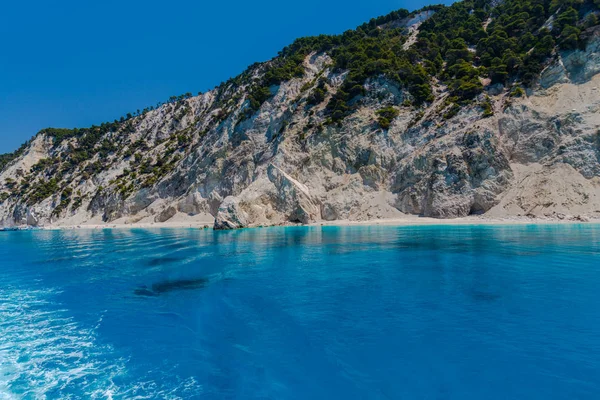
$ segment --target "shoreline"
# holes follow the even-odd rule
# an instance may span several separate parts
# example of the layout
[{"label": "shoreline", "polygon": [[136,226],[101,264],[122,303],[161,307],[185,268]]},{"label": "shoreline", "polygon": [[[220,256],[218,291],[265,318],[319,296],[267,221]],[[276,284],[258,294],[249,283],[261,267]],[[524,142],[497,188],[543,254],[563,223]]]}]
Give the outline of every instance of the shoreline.
[{"label": "shoreline", "polygon": [[362,221],[331,221],[306,225],[309,226],[451,226],[504,225],[562,225],[591,224],[600,223],[600,219],[561,219],[518,217],[492,218],[480,217],[466,217],[451,219],[440,219],[425,217],[409,217],[405,218],[398,218]]},{"label": "shoreline", "polygon": [[[304,225],[300,224],[292,224],[251,226],[243,229],[251,229],[273,227],[317,227],[321,226],[338,227],[361,226],[396,226],[400,227],[421,226],[457,226],[480,225],[484,226],[505,225],[564,225],[600,223],[600,219],[591,219],[579,217],[561,218],[555,218],[506,217],[502,218],[474,217],[476,216],[451,219],[441,219],[413,216],[407,216],[400,218],[378,219],[359,221],[344,220],[328,221],[320,221]],[[35,227],[12,227],[0,228],[6,230],[88,230],[121,229],[190,229],[213,230],[213,224],[208,222],[178,220],[180,221],[157,223],[153,222],[135,223],[103,223],[68,225],[54,225]]]}]

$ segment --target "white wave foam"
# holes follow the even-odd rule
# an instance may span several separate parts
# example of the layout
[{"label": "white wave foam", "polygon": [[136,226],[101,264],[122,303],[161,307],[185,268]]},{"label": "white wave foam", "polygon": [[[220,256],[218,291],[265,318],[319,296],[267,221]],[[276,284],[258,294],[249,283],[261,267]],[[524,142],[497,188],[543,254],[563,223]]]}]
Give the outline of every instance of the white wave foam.
[{"label": "white wave foam", "polygon": [[[171,387],[142,376],[137,379],[127,374],[126,367],[128,360],[118,357],[111,346],[100,344],[95,334],[102,321],[102,315],[96,325],[90,328],[82,328],[59,304],[53,303],[52,299],[58,292],[50,290],[28,290],[6,287],[0,289],[0,400],[9,400],[26,398],[39,399],[80,399],[152,399],[157,398],[172,399],[197,395],[203,388],[193,378],[181,379]],[[120,387],[116,386],[115,381],[125,383]]]},{"label": "white wave foam", "polygon": [[66,310],[55,309],[50,299],[56,292],[40,290],[26,291],[8,287],[0,289],[0,399],[25,398],[43,399],[48,398],[76,398],[84,396],[90,398],[110,398],[110,394],[116,390],[113,379],[125,372],[125,361],[121,359],[111,359],[112,348],[98,344],[95,335],[95,328],[91,329],[82,328],[68,316]]}]

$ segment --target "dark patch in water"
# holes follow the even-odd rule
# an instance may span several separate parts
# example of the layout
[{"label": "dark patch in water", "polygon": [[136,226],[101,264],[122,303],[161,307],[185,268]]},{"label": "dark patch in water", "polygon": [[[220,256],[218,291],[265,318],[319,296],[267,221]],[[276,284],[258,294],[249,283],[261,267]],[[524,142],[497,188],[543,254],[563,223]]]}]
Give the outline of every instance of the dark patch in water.
[{"label": "dark patch in water", "polygon": [[186,290],[192,290],[204,288],[209,282],[207,278],[198,278],[196,279],[185,279],[169,281],[164,281],[153,284],[151,289],[144,285],[134,290],[134,294],[140,296],[153,297],[173,291]]},{"label": "dark patch in water", "polygon": [[474,300],[481,302],[493,302],[499,299],[502,296],[492,293],[482,291],[474,290],[470,292],[470,294]]},{"label": "dark patch in water", "polygon": [[150,259],[147,263],[147,265],[152,266],[157,266],[165,264],[174,263],[178,262],[184,259],[180,258],[172,257],[161,257],[163,258],[158,258]]},{"label": "dark patch in water", "polygon": [[205,278],[198,278],[196,279],[184,279],[172,281],[165,281],[153,284],[152,286],[152,290],[157,293],[163,293],[178,290],[188,290],[197,289],[205,287],[209,280]]},{"label": "dark patch in water", "polygon": [[138,296],[154,297],[159,295],[158,294],[149,289],[148,288],[148,287],[144,285],[134,290],[134,294]]}]

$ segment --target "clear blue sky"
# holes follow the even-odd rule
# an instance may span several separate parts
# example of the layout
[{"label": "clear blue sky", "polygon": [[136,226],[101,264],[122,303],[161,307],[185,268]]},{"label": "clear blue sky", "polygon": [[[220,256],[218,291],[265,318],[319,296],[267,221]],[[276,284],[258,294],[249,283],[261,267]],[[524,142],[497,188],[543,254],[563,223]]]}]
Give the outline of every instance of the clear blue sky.
[{"label": "clear blue sky", "polygon": [[[271,0],[253,1],[159,1],[153,0],[51,1],[4,1],[0,17],[0,153],[11,151],[44,127],[81,127],[113,120],[127,113],[166,100],[169,96],[190,92],[205,91],[238,74],[254,62],[267,60],[296,38],[309,35],[341,33],[375,17],[399,8],[416,9],[433,2],[424,0],[341,0],[288,2]],[[450,0],[433,1],[449,4]]]}]

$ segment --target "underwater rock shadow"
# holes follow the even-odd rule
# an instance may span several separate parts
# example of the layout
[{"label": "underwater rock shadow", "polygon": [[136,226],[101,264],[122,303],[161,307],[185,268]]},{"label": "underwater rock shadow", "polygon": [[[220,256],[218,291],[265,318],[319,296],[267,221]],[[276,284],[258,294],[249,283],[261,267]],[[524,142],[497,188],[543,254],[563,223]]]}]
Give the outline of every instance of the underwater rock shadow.
[{"label": "underwater rock shadow", "polygon": [[143,285],[134,290],[134,294],[138,296],[155,297],[169,292],[185,290],[194,290],[203,288],[208,284],[209,280],[206,278],[197,278],[195,279],[168,280],[155,283],[149,288],[147,286]]},{"label": "underwater rock shadow", "polygon": [[472,290],[468,293],[472,300],[479,303],[487,303],[494,302],[500,299],[502,296],[498,294],[486,291],[480,290]]},{"label": "underwater rock shadow", "polygon": [[170,264],[180,262],[184,260],[186,258],[176,257],[160,257],[156,258],[153,258],[146,261],[146,265],[151,266],[158,266],[166,264]]}]

